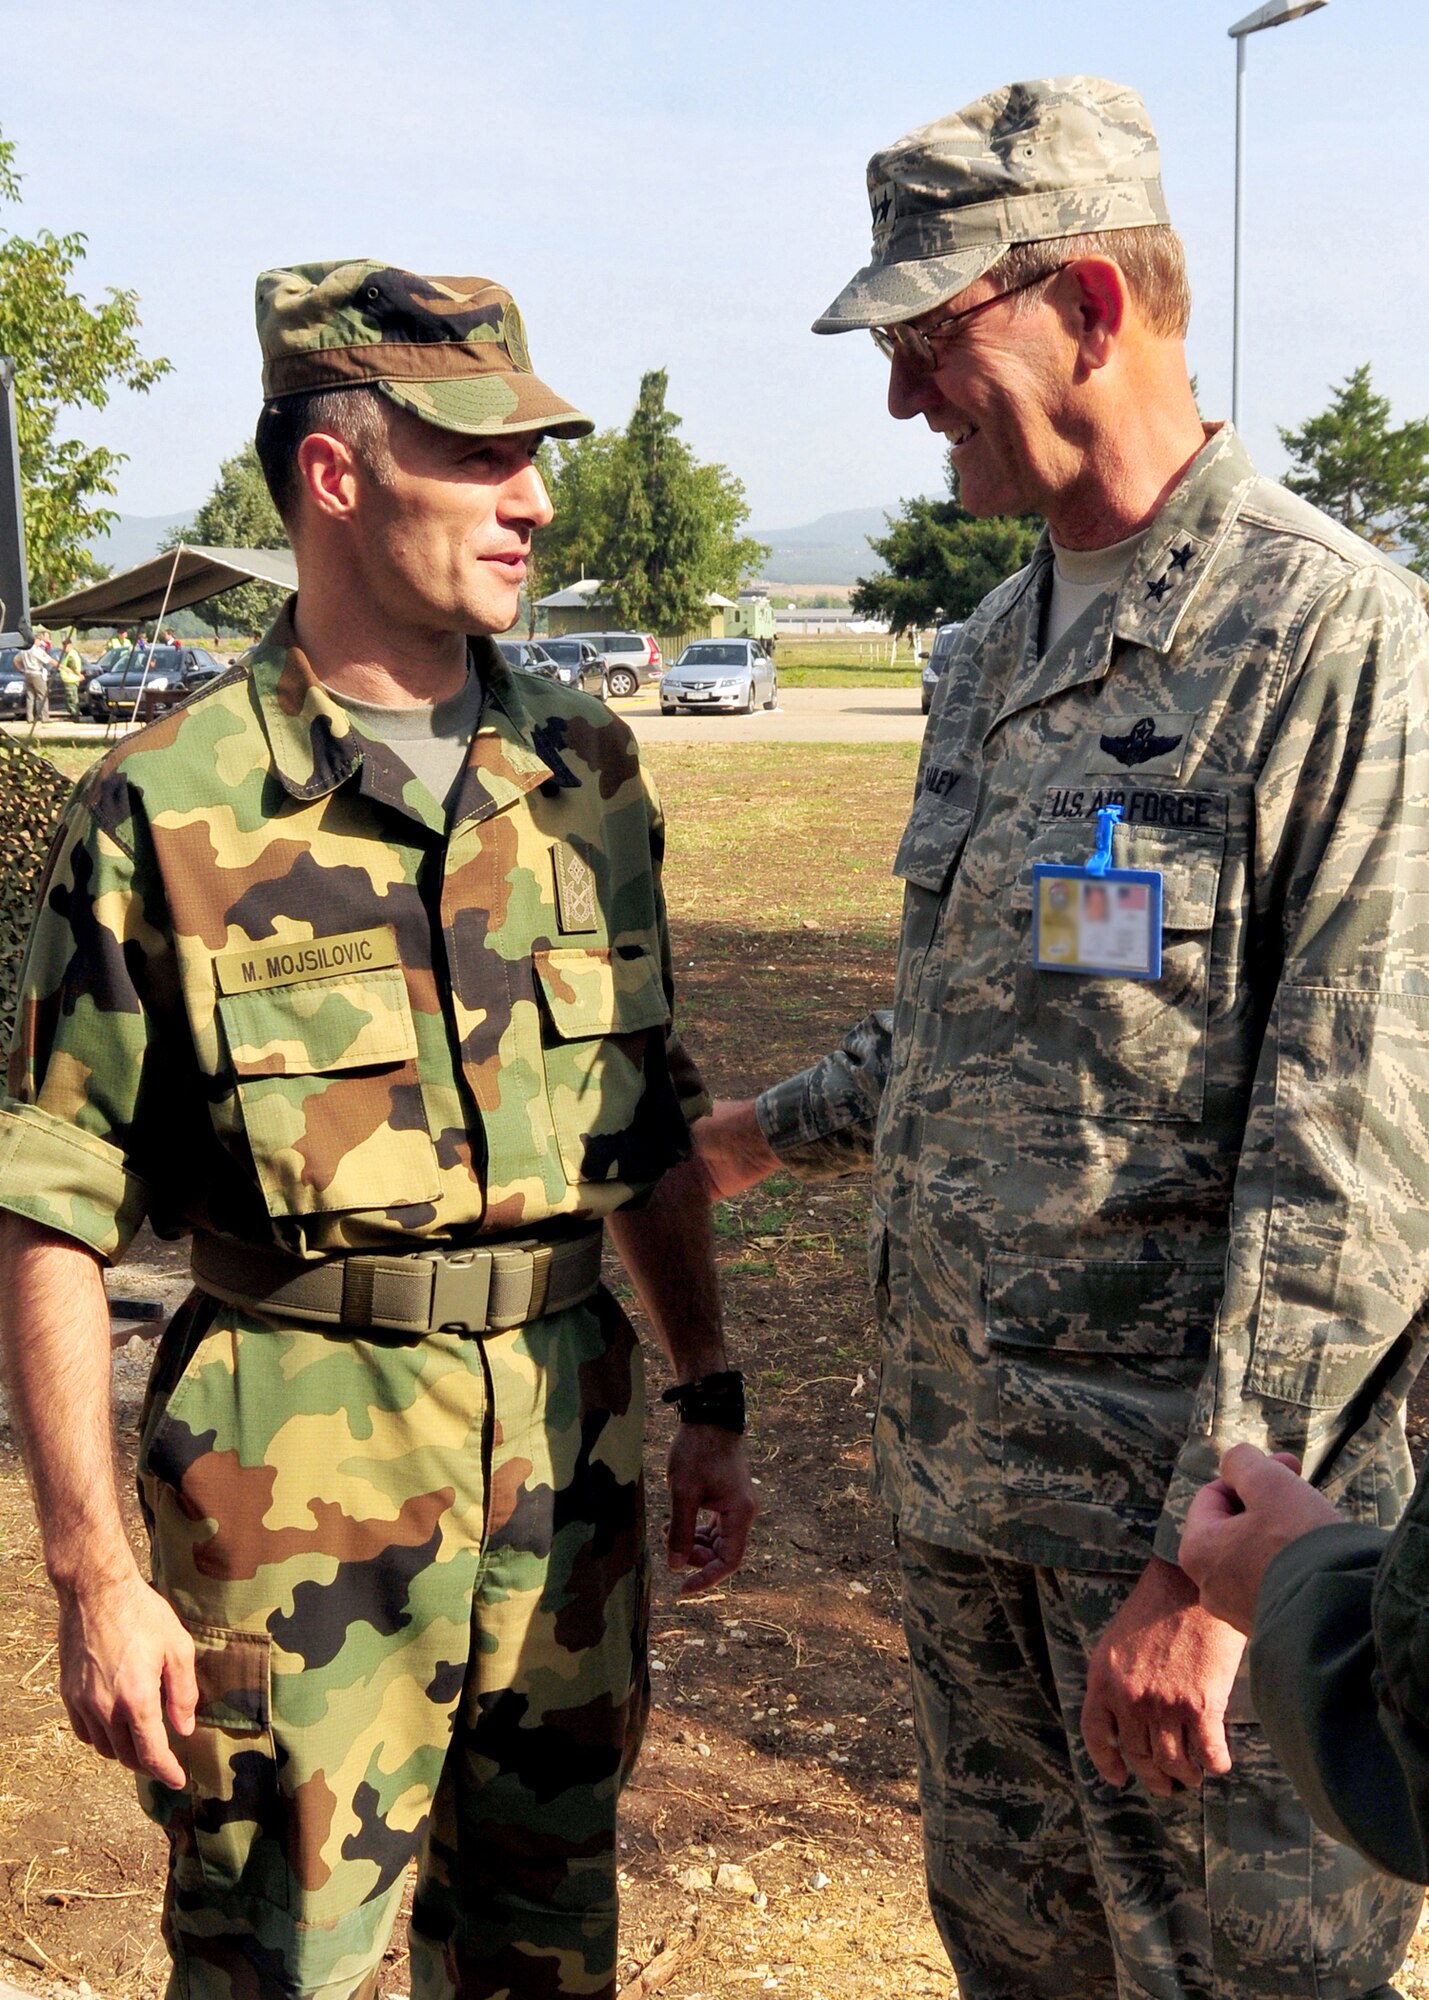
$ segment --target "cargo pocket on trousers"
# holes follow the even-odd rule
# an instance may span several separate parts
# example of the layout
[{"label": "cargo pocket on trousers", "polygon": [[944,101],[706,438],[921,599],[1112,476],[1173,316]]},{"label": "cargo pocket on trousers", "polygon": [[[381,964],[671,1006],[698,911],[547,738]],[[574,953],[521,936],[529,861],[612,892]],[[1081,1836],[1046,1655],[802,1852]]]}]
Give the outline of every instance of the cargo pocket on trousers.
[{"label": "cargo pocket on trousers", "polygon": [[289,1904],[271,1710],[270,1665],[271,1641],[268,1635],[216,1627],[191,1627],[199,1696],[193,1735],[178,1746],[188,1771],[194,1845],[205,1883],[212,1891],[250,1895],[284,1908]]},{"label": "cargo pocket on trousers", "polygon": [[551,1117],[567,1182],[574,1184],[639,1178],[638,1164],[648,1153],[638,1126],[647,1083],[645,1062],[650,1033],[667,1028],[670,1012],[656,956],[641,947],[543,948],[532,953],[536,980],[543,1007],[542,1051]]},{"label": "cargo pocket on trousers", "polygon": [[418,1075],[416,1034],[401,968],[392,967],[217,996],[253,1164],[270,1214],[277,1217],[410,1206],[434,1201],[440,1192],[436,1153],[427,1123]]}]

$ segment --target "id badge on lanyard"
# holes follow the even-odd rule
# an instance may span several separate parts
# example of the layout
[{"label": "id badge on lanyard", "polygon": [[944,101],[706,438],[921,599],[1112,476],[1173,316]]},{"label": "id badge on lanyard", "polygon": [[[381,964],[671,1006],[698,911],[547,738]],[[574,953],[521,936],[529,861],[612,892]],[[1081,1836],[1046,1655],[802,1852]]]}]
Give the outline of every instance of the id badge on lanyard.
[{"label": "id badge on lanyard", "polygon": [[1096,850],[1085,865],[1034,864],[1032,891],[1032,957],[1039,970],[1150,980],[1160,977],[1162,948],[1162,875],[1156,870],[1115,869],[1110,866],[1113,830],[1123,811],[1119,804],[1099,809]]}]

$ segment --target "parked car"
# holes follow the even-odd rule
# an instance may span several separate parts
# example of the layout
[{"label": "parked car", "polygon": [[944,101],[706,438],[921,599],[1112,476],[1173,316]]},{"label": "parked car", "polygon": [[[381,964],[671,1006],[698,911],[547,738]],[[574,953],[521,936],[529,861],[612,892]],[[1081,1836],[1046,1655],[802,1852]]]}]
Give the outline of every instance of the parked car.
[{"label": "parked car", "polygon": [[604,658],[608,692],[613,697],[620,698],[635,695],[641,684],[659,680],[664,666],[657,640],[650,634],[615,631],[611,632],[585,632],[569,635],[587,642]]},{"label": "parked car", "polygon": [[558,676],[567,686],[576,686],[605,700],[607,692],[605,668],[600,655],[589,642],[570,636],[548,638],[540,642],[542,649],[558,668]]},{"label": "parked car", "polygon": [[112,667],[94,676],[81,698],[93,719],[103,722],[126,716],[147,722],[168,711],[226,670],[223,664],[203,648],[186,645],[160,645],[148,648],[130,647]]},{"label": "parked car", "polygon": [[660,687],[661,713],[669,715],[685,707],[751,713],[760,702],[767,710],[776,707],[778,693],[777,674],[772,658],[757,643],[747,639],[695,641],[686,646],[673,666],[665,674]]},{"label": "parked car", "polygon": [[924,716],[929,713],[933,693],[946,666],[963,627],[962,622],[951,622],[938,626],[928,656],[923,665],[921,673],[921,706]]},{"label": "parked car", "polygon": [[[17,648],[0,649],[0,719],[24,718],[25,713],[25,692],[23,679],[13,665]],[[52,660],[49,667],[49,705],[51,720],[63,720],[67,715],[64,683],[59,674],[57,660]],[[98,670],[97,666],[88,666],[85,670],[79,693],[81,713],[84,709],[85,692],[89,681]]]},{"label": "parked car", "polygon": [[501,637],[494,642],[509,667],[520,671],[529,672],[550,680],[560,680],[559,667],[540,643]]}]

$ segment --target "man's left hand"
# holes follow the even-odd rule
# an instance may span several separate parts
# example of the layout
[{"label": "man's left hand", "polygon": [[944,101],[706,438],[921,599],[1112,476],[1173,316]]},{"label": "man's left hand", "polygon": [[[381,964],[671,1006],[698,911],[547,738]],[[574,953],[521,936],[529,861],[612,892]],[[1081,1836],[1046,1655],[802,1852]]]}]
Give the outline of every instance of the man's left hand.
[{"label": "man's left hand", "polygon": [[752,1523],[758,1511],[744,1441],[741,1435],[714,1425],[681,1423],[676,1428],[667,1463],[671,1511],[667,1544],[669,1569],[686,1572],[679,1595],[688,1596],[708,1589],[734,1572],[742,1561]]},{"label": "man's left hand", "polygon": [[1081,1722],[1087,1747],[1102,1778],[1119,1788],[1133,1772],[1155,1797],[1170,1797],[1178,1785],[1197,1788],[1205,1775],[1224,1775],[1232,1766],[1223,1721],[1246,1639],[1199,1605],[1195,1584],[1177,1567],[1155,1557],[1108,1626],[1092,1656]]}]

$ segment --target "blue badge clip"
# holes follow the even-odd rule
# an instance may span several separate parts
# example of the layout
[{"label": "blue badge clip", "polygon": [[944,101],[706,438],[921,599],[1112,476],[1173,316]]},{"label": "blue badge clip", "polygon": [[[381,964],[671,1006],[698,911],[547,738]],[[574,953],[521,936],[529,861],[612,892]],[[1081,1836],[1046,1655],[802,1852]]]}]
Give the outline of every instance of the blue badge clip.
[{"label": "blue badge clip", "polygon": [[1123,808],[1119,803],[1098,808],[1096,846],[1086,865],[1086,872],[1093,876],[1105,876],[1111,866],[1114,828],[1123,817]]}]

